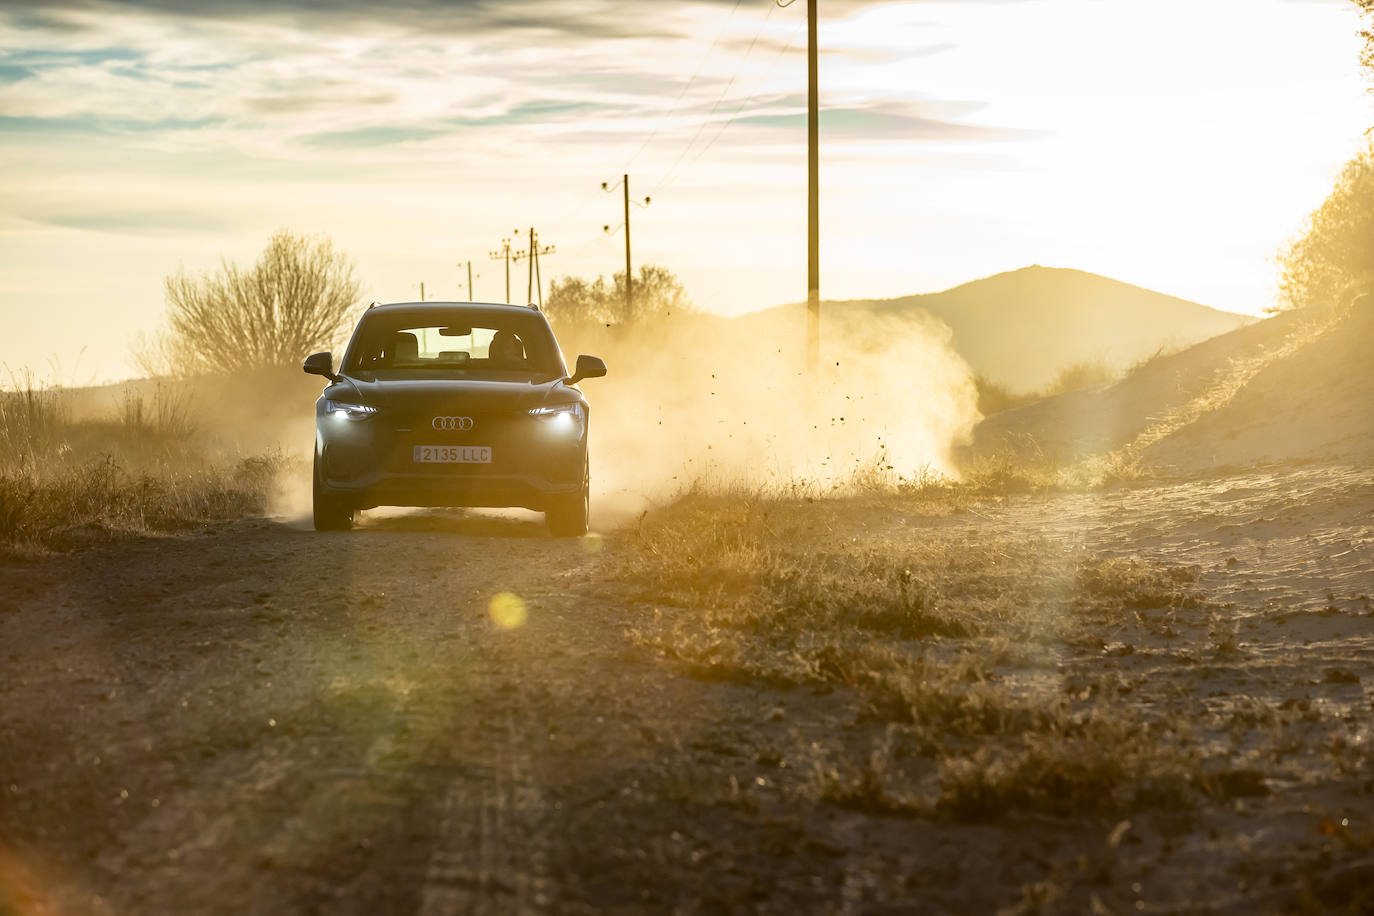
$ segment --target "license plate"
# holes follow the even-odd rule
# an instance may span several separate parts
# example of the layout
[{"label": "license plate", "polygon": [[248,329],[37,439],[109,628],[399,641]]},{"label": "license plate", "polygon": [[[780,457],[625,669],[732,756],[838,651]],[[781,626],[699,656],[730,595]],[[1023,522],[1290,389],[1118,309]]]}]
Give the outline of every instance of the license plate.
[{"label": "license plate", "polygon": [[460,463],[491,464],[491,447],[473,446],[457,446],[415,445],[413,449],[413,462],[418,463]]}]

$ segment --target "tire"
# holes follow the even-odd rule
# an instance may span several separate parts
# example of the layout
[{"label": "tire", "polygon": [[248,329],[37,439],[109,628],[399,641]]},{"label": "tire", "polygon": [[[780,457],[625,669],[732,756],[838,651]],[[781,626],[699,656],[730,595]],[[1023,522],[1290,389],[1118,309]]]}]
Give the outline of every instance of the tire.
[{"label": "tire", "polygon": [[550,533],[555,537],[580,537],[586,535],[589,529],[589,462],[584,454],[584,469],[582,485],[578,492],[557,497],[549,506],[545,513],[545,520]]},{"label": "tire", "polygon": [[352,528],[354,511],[340,498],[325,491],[322,484],[318,452],[314,458],[312,478],[313,482],[312,516],[314,529],[318,531],[346,531]]}]

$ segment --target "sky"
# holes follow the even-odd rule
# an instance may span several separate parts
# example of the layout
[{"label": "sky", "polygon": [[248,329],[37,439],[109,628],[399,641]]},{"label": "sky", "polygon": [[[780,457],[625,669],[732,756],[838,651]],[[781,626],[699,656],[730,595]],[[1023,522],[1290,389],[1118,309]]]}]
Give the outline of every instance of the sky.
[{"label": "sky", "polygon": [[[432,298],[469,298],[463,261],[473,261],[475,299],[504,300],[504,264],[489,257],[506,237],[522,248],[530,225],[554,251],[540,261],[542,281],[623,270],[621,195],[600,190],[628,173],[633,198],[652,202],[631,212],[634,262],[669,266],[700,307],[728,315],[806,298],[805,0],[782,9],[772,0],[409,0],[405,3],[129,0],[0,2],[0,364],[69,385],[131,376],[130,344],[162,325],[164,276],[215,269],[223,258],[250,264],[276,229],[328,236],[355,260],[365,300]],[[1349,0],[868,0],[820,0],[822,297],[838,299],[898,296],[937,290],[1032,263],[1088,270],[1220,308],[1257,314],[1274,302],[1275,251],[1299,230],[1374,122],[1367,80],[1358,65],[1360,19]],[[525,264],[513,267],[513,299],[526,298]]]}]

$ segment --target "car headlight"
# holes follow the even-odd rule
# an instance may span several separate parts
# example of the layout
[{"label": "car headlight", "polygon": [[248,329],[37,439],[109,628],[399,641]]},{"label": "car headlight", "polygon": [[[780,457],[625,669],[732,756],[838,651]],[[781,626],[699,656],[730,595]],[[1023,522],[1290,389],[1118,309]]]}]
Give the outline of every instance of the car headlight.
[{"label": "car headlight", "polygon": [[368,405],[330,400],[325,400],[325,412],[338,419],[353,420],[359,420],[366,419],[378,413],[378,408]]},{"label": "car headlight", "polygon": [[547,424],[554,431],[572,436],[580,437],[585,426],[585,414],[580,401],[567,404],[539,407],[529,410],[529,415],[538,419]]}]

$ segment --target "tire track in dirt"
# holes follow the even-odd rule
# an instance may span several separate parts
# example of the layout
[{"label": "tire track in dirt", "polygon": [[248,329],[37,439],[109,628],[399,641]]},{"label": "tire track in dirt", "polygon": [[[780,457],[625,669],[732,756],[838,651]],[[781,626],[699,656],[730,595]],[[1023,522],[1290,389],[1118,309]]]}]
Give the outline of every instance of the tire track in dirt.
[{"label": "tire track in dirt", "polygon": [[[236,900],[254,910],[329,910],[350,899],[366,911],[523,912],[549,899],[547,842],[540,828],[546,803],[525,743],[541,734],[532,714],[548,676],[568,678],[578,598],[558,586],[585,578],[596,558],[576,542],[550,541],[539,526],[521,520],[424,516],[373,521],[344,536],[320,536],[269,521],[250,521],[198,535],[139,542],[2,569],[0,575],[43,584],[0,620],[13,651],[0,682],[7,708],[0,721],[11,738],[26,736],[22,753],[7,740],[3,771],[15,788],[0,799],[0,846],[15,845],[72,873],[68,902],[104,898],[119,912],[228,911]],[[487,617],[487,602],[499,590],[520,593],[530,602],[529,630],[501,631]],[[396,874],[420,872],[433,880],[396,883]]]},{"label": "tire track in dirt", "polygon": [[533,777],[528,753],[522,750],[522,736],[515,726],[516,713],[507,710],[492,778],[476,784],[463,778],[450,783],[440,808],[442,815],[424,875],[417,916],[524,913],[548,908],[555,902],[549,870],[549,845],[543,821],[547,806],[544,793]]}]

